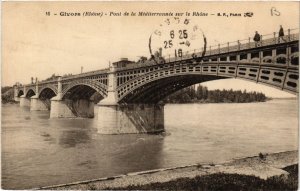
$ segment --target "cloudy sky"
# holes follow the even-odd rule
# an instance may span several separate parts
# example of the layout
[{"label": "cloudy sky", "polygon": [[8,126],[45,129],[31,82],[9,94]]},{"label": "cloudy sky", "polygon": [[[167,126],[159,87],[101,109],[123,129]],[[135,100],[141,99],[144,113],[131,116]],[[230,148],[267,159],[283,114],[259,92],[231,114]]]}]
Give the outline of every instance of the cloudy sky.
[{"label": "cloudy sky", "polygon": [[[293,28],[299,28],[299,2],[226,2],[222,3],[214,2],[196,2],[183,3],[175,2],[169,3],[161,2],[58,2],[2,2],[2,65],[1,80],[2,86],[12,85],[16,82],[29,83],[31,77],[37,77],[41,80],[50,76],[54,73],[61,75],[68,73],[79,74],[82,65],[84,72],[108,67],[109,62],[117,61],[124,56],[132,60],[137,60],[139,55],[149,57],[148,42],[149,37],[167,17],[115,16],[109,16],[111,12],[117,13],[132,12],[170,12],[174,13],[197,12],[208,13],[208,16],[190,17],[182,16],[181,19],[189,18],[193,23],[197,23],[207,38],[210,45],[252,37],[256,30],[261,34],[269,34],[279,30],[279,25],[283,25],[284,29]],[[224,81],[217,81],[206,83],[211,89],[218,88],[246,88],[263,91],[271,96],[279,97],[291,95],[274,89],[249,82],[233,79]],[[241,13],[242,17],[219,17],[212,15],[219,13]],[[100,17],[83,17],[82,12],[108,13]],[[60,16],[60,12],[75,13],[80,13],[82,16]],[[255,13],[251,18],[242,16],[246,11]],[[271,9],[280,12],[280,16],[271,15]],[[45,13],[50,11],[50,17]]]}]

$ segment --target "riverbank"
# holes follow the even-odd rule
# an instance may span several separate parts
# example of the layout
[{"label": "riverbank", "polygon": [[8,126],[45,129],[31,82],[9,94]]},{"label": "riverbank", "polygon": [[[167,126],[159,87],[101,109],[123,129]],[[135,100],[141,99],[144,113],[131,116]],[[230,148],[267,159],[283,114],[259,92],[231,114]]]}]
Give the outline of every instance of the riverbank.
[{"label": "riverbank", "polygon": [[204,103],[243,103],[260,102],[264,102],[271,98],[266,98],[266,95],[260,92],[247,92],[245,89],[244,91],[238,90],[231,90],[233,89],[228,90],[222,89],[224,90],[215,89],[217,90],[208,90],[208,88],[204,86],[198,85],[197,89],[193,86],[188,87],[180,90],[168,96],[164,99],[163,100],[164,103],[199,103],[197,102]]},{"label": "riverbank", "polygon": [[[146,189],[193,190],[197,189],[208,190],[214,189],[221,190],[235,189],[236,190],[242,190],[251,186],[255,189],[280,190],[296,190],[298,183],[298,151],[289,151],[285,152],[268,154],[260,154],[257,156],[237,159],[219,164],[195,164],[186,166],[153,170],[133,173],[117,176],[97,179],[40,188],[38,189],[47,189],[62,190],[66,189],[71,190],[97,190],[126,189]],[[209,186],[218,186],[218,188],[214,187]]]}]

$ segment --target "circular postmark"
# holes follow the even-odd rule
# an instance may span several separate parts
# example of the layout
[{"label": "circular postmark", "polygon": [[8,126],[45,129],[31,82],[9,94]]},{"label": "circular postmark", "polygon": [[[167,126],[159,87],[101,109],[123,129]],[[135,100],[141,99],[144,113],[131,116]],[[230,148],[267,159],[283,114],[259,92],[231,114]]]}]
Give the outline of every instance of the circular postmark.
[{"label": "circular postmark", "polygon": [[205,55],[206,49],[206,45],[207,41],[203,31],[198,24],[193,23],[191,19],[187,18],[174,17],[168,18],[163,21],[156,30],[154,30],[150,36],[149,41],[149,51],[152,59],[160,63],[172,58],[181,58],[179,59],[197,58],[201,59]]}]

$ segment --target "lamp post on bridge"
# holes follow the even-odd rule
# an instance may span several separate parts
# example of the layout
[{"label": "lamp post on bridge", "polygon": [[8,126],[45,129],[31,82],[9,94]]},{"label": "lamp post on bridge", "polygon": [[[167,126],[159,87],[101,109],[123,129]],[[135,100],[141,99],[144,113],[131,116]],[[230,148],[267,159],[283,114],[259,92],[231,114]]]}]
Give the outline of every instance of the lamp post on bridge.
[{"label": "lamp post on bridge", "polygon": [[250,50],[251,47],[251,38],[249,37],[248,42],[248,46]]},{"label": "lamp post on bridge", "polygon": [[36,88],[35,86],[36,92],[36,96],[39,97],[39,94],[38,81],[36,77],[35,82]]}]

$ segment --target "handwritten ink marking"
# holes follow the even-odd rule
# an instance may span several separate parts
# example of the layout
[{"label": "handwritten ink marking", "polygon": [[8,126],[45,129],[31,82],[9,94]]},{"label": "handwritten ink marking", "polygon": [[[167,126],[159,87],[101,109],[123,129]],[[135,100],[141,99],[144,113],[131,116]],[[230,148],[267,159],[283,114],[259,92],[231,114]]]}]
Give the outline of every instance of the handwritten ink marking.
[{"label": "handwritten ink marking", "polygon": [[271,16],[279,16],[282,14],[274,7],[272,7],[270,11],[271,11]]}]

